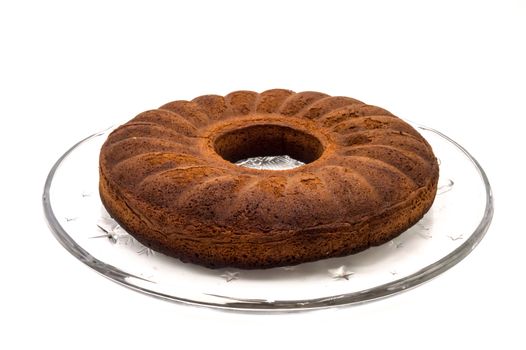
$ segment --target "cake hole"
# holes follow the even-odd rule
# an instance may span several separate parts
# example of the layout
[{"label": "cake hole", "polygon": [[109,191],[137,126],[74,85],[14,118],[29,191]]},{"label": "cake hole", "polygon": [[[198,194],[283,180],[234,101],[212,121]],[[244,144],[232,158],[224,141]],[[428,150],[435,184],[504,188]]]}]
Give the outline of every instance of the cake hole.
[{"label": "cake hole", "polygon": [[234,163],[237,165],[249,168],[264,170],[286,170],[295,168],[304,165],[305,163],[292,158],[287,155],[280,155],[278,156],[273,156],[253,157],[245,159],[240,160]]},{"label": "cake hole", "polygon": [[323,147],[320,141],[315,137],[302,131],[288,127],[277,125],[255,125],[234,130],[221,135],[215,140],[214,149],[223,159],[242,166],[259,169],[276,170],[282,170],[289,169],[313,162],[321,156],[323,152]]}]

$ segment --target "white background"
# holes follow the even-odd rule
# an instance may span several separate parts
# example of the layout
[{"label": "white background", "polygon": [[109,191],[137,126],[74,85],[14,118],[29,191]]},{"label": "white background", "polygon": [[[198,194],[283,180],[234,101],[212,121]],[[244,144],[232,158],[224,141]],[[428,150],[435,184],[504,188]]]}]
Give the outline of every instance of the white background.
[{"label": "white background", "polygon": [[[227,347],[231,349],[328,347],[451,348],[490,346],[504,349],[525,348],[524,331],[525,230],[524,225],[524,132],[526,85],[526,4],[522,1],[360,1],[219,1],[163,2],[111,1],[4,1],[0,3],[0,76],[2,245],[1,250],[0,348],[130,348]],[[96,274],[65,251],[47,229],[40,205],[45,176],[56,159],[77,140],[110,125],[124,122],[140,112],[175,99],[189,99],[205,93],[224,94],[237,89],[263,90],[276,87],[350,96],[387,108],[399,116],[439,129],[466,147],[485,167],[495,192],[496,212],[492,226],[481,244],[457,266],[430,282],[398,296],[358,306],[292,314],[257,314],[224,312],[166,302],[128,290]]]}]

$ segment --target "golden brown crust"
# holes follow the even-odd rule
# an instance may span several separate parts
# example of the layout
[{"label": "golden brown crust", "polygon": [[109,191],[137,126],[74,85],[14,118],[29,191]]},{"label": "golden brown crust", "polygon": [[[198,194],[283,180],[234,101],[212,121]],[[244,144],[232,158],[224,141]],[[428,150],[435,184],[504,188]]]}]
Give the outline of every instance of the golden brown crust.
[{"label": "golden brown crust", "polygon": [[[438,178],[438,164],[428,143],[409,125],[385,110],[348,97],[333,97],[317,92],[295,93],[289,90],[275,89],[258,94],[250,91],[235,91],[226,96],[208,95],[198,97],[191,101],[177,101],[166,104],[161,109],[145,112],[113,131],[102,148],[100,158],[100,192],[103,203],[111,215],[131,234],[141,242],[159,251],[182,260],[211,267],[268,268],[351,254],[392,239],[418,221],[430,207],[435,197]],[[311,162],[298,168],[282,171],[266,171],[240,167],[230,162],[248,155],[257,155],[265,151],[273,154],[282,151]]]}]

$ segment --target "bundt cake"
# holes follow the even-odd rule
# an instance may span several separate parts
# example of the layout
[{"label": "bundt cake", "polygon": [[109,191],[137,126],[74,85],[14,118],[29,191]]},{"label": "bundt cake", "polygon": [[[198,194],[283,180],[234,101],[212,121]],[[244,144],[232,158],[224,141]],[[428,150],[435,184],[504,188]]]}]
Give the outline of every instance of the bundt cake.
[{"label": "bundt cake", "polygon": [[[386,110],[346,97],[332,97],[320,92],[294,92],[280,88],[263,92],[237,91],[224,96],[206,95],[187,101],[175,101],[142,113],[113,131],[102,146],[100,157],[100,197],[109,214],[137,240],[156,251],[190,262],[210,267],[267,268],[289,265],[352,254],[389,241],[417,222],[428,211],[435,197],[438,178],[438,164],[430,146],[415,129]],[[290,170],[260,170],[234,165],[236,161],[252,156],[288,155],[307,164]]]}]

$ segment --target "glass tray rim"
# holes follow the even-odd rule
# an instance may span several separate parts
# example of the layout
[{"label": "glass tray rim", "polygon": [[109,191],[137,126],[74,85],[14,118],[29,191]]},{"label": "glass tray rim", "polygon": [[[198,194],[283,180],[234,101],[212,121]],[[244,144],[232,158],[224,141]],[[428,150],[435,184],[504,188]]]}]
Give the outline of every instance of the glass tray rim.
[{"label": "glass tray rim", "polygon": [[488,177],[478,161],[461,145],[438,130],[413,122],[409,122],[416,128],[434,133],[460,150],[472,164],[480,176],[484,185],[486,201],[483,216],[475,229],[463,243],[447,255],[412,274],[399,279],[357,292],[345,293],[326,297],[302,300],[274,300],[270,302],[266,300],[234,299],[225,296],[213,295],[218,301],[207,302],[180,297],[155,291],[131,282],[136,279],[146,282],[153,283],[143,278],[126,273],[113,266],[95,258],[87,251],[79,245],[75,241],[62,226],[54,213],[51,205],[50,192],[55,174],[65,159],[80,145],[111,130],[113,126],[88,136],[71,146],[52,166],[45,181],[42,199],[43,208],[46,221],[53,235],[66,250],[83,263],[110,280],[136,291],[162,299],[188,304],[237,311],[279,311],[283,312],[316,309],[364,303],[393,295],[413,288],[432,279],[453,267],[471,253],[485,235],[491,223],[494,211],[493,195]]}]

